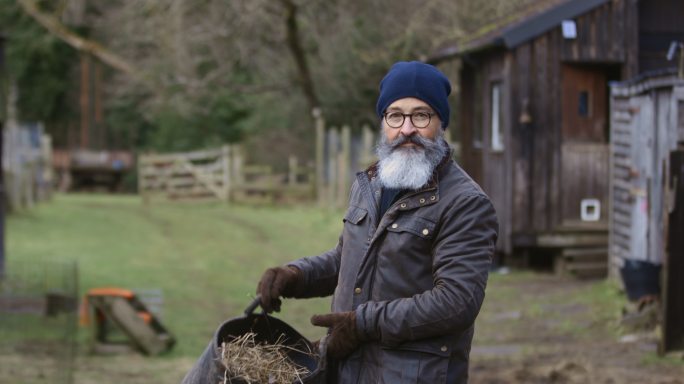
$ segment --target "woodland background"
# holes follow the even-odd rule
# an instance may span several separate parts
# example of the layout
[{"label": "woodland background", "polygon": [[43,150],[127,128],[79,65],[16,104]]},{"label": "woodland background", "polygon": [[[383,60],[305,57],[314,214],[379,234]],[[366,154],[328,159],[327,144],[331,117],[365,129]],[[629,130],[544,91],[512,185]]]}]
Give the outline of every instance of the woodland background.
[{"label": "woodland background", "polygon": [[[114,0],[0,0],[0,34],[6,38],[6,77],[3,88],[16,83],[20,121],[43,121],[56,149],[73,145],[70,135],[79,128],[80,67],[84,58],[105,64],[98,67],[101,111],[89,149],[124,149],[134,151],[181,151],[214,146],[220,143],[245,142],[253,160],[278,166],[289,153],[308,159],[313,155],[313,110],[318,107],[329,124],[377,124],[374,109],[379,81],[394,61],[424,59],[438,48],[487,27],[488,23],[512,16],[519,7],[545,0],[381,0],[377,1],[253,0],[138,0],[134,1]],[[458,130],[451,134],[458,139]]]}]

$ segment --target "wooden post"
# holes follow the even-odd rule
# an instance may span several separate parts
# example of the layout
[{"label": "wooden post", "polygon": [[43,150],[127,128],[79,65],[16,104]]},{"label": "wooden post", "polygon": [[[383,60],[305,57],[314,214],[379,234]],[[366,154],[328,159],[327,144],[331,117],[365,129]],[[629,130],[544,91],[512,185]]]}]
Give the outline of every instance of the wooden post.
[{"label": "wooden post", "polygon": [[41,147],[42,167],[43,167],[41,176],[42,180],[41,191],[41,199],[44,200],[51,198],[52,194],[52,189],[54,177],[54,173],[52,163],[52,140],[50,135],[44,134],[41,137]]},{"label": "wooden post", "polygon": [[231,197],[231,188],[230,159],[231,149],[229,145],[223,145],[221,151],[222,175],[223,198],[225,202],[229,202]]},{"label": "wooden post", "polygon": [[315,152],[315,183],[314,192],[319,205],[323,205],[324,199],[324,157],[325,135],[325,123],[320,109],[315,107],[313,114],[315,121],[315,133],[316,137]]},{"label": "wooden post", "polygon": [[288,183],[291,187],[292,186],[296,185],[297,181],[297,176],[299,171],[298,168],[298,161],[296,156],[292,155],[290,155],[288,161]]},{"label": "wooden post", "polygon": [[142,198],[143,204],[146,205],[149,203],[149,198],[148,194],[146,190],[145,178],[145,174],[144,167],[147,160],[145,154],[139,154],[137,161],[137,176],[138,174],[137,181],[138,193]]},{"label": "wooden post", "polygon": [[84,149],[89,147],[89,134],[90,112],[90,56],[86,53],[81,53],[81,76],[80,113],[81,115],[80,148]]},{"label": "wooden post", "polygon": [[351,131],[350,126],[346,125],[342,127],[341,134],[341,150],[339,160],[339,167],[336,197],[337,197],[337,207],[344,207],[347,201],[350,183],[350,177],[351,147]]},{"label": "wooden post", "polygon": [[362,140],[361,159],[360,166],[364,169],[371,165],[375,158],[374,153],[374,135],[372,130],[369,125],[365,124],[362,128]]},{"label": "wooden post", "polygon": [[[244,175],[242,150],[242,146],[235,146],[233,149],[233,154],[232,161],[233,159],[232,178],[232,188],[240,191],[244,184]],[[239,192],[242,197],[244,192]],[[234,191],[233,194],[238,193]],[[232,198],[236,198],[233,195]]]},{"label": "wooden post", "polygon": [[335,127],[331,127],[327,132],[328,146],[328,180],[326,192],[327,197],[326,205],[329,206],[334,205],[336,201],[336,183],[338,179],[337,175],[338,171],[338,145],[339,141],[337,129]]}]

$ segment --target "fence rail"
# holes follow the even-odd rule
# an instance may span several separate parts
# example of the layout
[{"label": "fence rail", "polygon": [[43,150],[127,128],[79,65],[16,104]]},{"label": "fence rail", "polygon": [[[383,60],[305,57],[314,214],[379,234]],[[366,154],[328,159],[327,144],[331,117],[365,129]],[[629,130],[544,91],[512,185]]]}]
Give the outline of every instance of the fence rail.
[{"label": "fence rail", "polygon": [[161,154],[143,154],[138,159],[138,180],[139,192],[145,201],[161,196],[171,199],[216,199],[226,201],[273,201],[279,199],[310,199],[314,192],[312,167],[300,165],[296,157],[291,156],[288,162],[288,172],[281,174],[276,174],[269,165],[246,165],[241,147],[228,145],[217,149],[181,153]]}]

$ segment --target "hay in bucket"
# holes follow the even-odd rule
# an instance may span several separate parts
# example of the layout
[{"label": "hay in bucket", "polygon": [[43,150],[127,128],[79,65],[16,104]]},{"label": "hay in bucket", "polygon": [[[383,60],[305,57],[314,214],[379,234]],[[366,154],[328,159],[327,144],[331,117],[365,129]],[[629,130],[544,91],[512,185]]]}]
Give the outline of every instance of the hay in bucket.
[{"label": "hay in bucket", "polygon": [[256,333],[248,332],[227,342],[222,342],[220,350],[220,358],[225,370],[223,384],[231,383],[231,379],[241,380],[248,384],[282,384],[303,383],[303,378],[312,373],[305,367],[299,366],[288,357],[288,350],[313,355],[313,351],[302,351],[286,345],[282,341],[283,334],[274,344],[256,342]]}]

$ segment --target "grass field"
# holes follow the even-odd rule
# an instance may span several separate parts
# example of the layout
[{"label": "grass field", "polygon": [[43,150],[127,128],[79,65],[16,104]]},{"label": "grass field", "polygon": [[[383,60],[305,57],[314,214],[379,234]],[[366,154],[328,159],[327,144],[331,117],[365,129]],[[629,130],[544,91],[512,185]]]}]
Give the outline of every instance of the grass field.
[{"label": "grass field", "polygon": [[[148,358],[135,354],[112,356],[90,356],[82,347],[76,363],[75,384],[179,382],[200,354],[216,328],[222,321],[240,315],[252,299],[257,282],[264,269],[302,256],[317,254],[330,248],[336,243],[341,226],[341,212],[310,207],[263,207],[237,206],[218,203],[186,204],[158,203],[146,206],[135,196],[57,195],[54,200],[8,218],[7,229],[8,270],[38,260],[77,261],[80,269],[80,293],[93,287],[114,286],[132,289],[160,289],[164,295],[163,322],[179,340],[172,352],[159,358]],[[472,384],[550,382],[585,383],[655,383],[684,384],[684,360],[655,357],[656,343],[651,333],[628,343],[619,341],[622,331],[618,324],[620,310],[625,300],[613,281],[580,281],[547,273],[513,271],[509,274],[491,273],[485,302],[477,321],[471,357],[471,380]],[[328,311],[329,298],[285,301],[280,317],[311,339],[318,339],[325,331],[309,325],[310,315]],[[15,378],[34,377],[37,384],[47,382],[32,354],[0,355],[0,382],[30,383]],[[30,334],[0,335],[6,341],[46,337],[40,333],[42,318],[36,326],[26,323]],[[81,346],[85,347],[90,332],[80,329]]]},{"label": "grass field", "polygon": [[[134,289],[160,289],[163,293],[163,323],[179,340],[170,356],[198,356],[216,328],[223,320],[240,315],[252,299],[258,279],[265,268],[283,263],[298,257],[316,254],[335,246],[341,227],[341,212],[301,207],[258,207],[238,206],[215,203],[190,204],[156,203],[146,206],[136,196],[57,195],[54,200],[8,218],[7,229],[7,267],[10,271],[13,263],[37,260],[78,261],[81,293],[93,287],[112,286]],[[282,313],[277,315],[312,339],[320,337],[324,330],[310,326],[308,320],[311,314],[328,311],[328,298],[302,301],[285,301]],[[80,339],[85,340],[89,334],[82,329]]]}]

